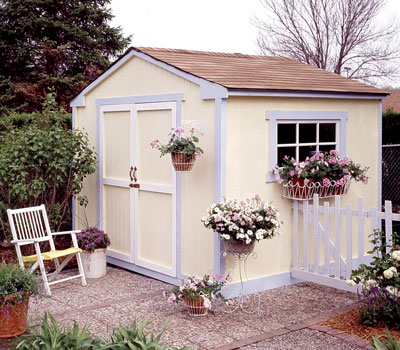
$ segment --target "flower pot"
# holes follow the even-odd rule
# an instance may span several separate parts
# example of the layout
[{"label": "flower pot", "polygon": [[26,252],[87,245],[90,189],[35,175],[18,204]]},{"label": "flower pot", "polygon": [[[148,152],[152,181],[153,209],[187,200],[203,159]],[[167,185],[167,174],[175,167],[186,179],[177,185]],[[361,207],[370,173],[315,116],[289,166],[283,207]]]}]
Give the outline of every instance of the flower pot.
[{"label": "flower pot", "polygon": [[105,247],[100,249],[96,249],[94,252],[84,251],[81,254],[83,267],[86,278],[99,278],[105,276],[107,271],[106,268],[106,251]]},{"label": "flower pot", "polygon": [[20,300],[13,295],[10,295],[7,299],[3,298],[0,298],[0,338],[9,338],[17,336],[25,333],[27,326],[27,317],[29,301],[29,296],[27,296],[25,300]]},{"label": "flower pot", "polygon": [[207,315],[208,309],[204,306],[204,302],[203,298],[199,297],[195,299],[190,298],[186,296],[184,296],[185,306],[186,304],[188,312],[190,315],[197,316],[202,316]]},{"label": "flower pot", "polygon": [[224,243],[225,247],[225,251],[228,253],[237,254],[247,254],[251,253],[254,249],[255,243],[255,241],[250,242],[252,243],[246,244],[245,242],[241,241],[225,241]]},{"label": "flower pot", "polygon": [[171,153],[172,163],[174,167],[175,171],[179,172],[190,171],[193,169],[194,164],[196,157],[194,154],[189,157],[191,158],[186,158],[185,154],[183,153]]}]

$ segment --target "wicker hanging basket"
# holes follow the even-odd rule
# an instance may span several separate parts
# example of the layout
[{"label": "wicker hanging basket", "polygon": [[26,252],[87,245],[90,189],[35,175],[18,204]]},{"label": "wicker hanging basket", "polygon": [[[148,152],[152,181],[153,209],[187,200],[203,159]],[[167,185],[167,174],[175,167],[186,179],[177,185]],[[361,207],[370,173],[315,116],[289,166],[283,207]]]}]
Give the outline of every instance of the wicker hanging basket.
[{"label": "wicker hanging basket", "polygon": [[224,242],[225,248],[226,253],[237,254],[247,254],[251,253],[254,249],[255,243],[254,239],[251,243],[247,244],[245,242],[241,241],[235,241],[229,242],[231,241],[226,241]]},{"label": "wicker hanging basket", "polygon": [[22,334],[26,332],[27,324],[27,317],[29,301],[29,296],[25,300],[21,300],[12,295],[5,300],[4,298],[0,298],[0,338],[9,338],[17,336]]},{"label": "wicker hanging basket", "polygon": [[203,316],[207,315],[208,311],[208,310],[204,305],[204,301],[201,297],[194,299],[184,296],[184,301],[188,311],[189,315],[196,316]]},{"label": "wicker hanging basket", "polygon": [[183,172],[190,171],[192,170],[196,159],[196,157],[194,154],[189,157],[191,158],[186,158],[185,154],[183,153],[171,153],[172,163],[176,172]]}]

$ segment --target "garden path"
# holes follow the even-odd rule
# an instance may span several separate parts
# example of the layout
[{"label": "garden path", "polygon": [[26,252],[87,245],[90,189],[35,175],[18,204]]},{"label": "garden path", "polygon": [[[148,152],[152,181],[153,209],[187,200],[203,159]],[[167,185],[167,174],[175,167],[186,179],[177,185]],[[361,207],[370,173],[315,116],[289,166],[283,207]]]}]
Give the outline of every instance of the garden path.
[{"label": "garden path", "polygon": [[255,349],[339,349],[354,350],[366,347],[365,342],[320,326],[315,325],[324,320],[354,308],[358,297],[354,294],[310,283],[300,283],[285,287],[271,290],[261,293],[261,306],[264,316],[253,314],[249,315],[242,312],[210,314],[206,317],[190,317],[182,306],[167,303],[161,292],[170,288],[168,284],[118,268],[108,267],[108,275],[99,279],[89,279],[87,287],[82,287],[79,280],[52,286],[52,297],[41,297],[30,301],[29,318],[32,323],[38,323],[42,318],[45,311],[50,311],[59,323],[70,325],[74,319],[82,326],[86,325],[93,334],[103,338],[120,324],[128,325],[136,319],[141,320],[148,318],[153,321],[152,328],[158,332],[167,318],[171,316],[171,323],[166,333],[167,345],[190,345],[200,350],[209,349],[227,350],[240,348],[248,350]]}]

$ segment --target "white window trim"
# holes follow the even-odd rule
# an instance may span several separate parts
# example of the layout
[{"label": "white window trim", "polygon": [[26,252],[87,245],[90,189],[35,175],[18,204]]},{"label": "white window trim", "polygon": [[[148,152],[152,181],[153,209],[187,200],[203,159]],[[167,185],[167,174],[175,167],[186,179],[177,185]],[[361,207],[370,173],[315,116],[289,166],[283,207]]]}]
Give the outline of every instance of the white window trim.
[{"label": "white window trim", "polygon": [[337,131],[337,149],[341,157],[346,157],[346,122],[348,118],[348,112],[344,111],[296,111],[274,110],[266,110],[266,118],[269,122],[269,152],[268,169],[266,175],[266,182],[272,182],[276,181],[271,169],[277,164],[277,123],[285,121],[302,122],[310,121],[308,122],[323,121],[333,121],[338,122]]}]

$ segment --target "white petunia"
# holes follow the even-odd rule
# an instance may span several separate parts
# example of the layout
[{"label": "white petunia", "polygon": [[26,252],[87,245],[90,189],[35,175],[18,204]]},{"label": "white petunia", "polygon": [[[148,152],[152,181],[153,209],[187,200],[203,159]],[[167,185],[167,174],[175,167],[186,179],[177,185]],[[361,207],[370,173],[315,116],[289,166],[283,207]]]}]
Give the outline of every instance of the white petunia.
[{"label": "white petunia", "polygon": [[400,250],[395,250],[392,254],[392,258],[397,261],[400,261]]},{"label": "white petunia", "polygon": [[383,273],[383,274],[386,279],[390,279],[394,277],[394,272],[392,270],[388,269],[389,270],[385,270]]},{"label": "white petunia", "polygon": [[346,284],[350,286],[354,286],[357,284],[352,280],[350,279],[346,281]]}]

